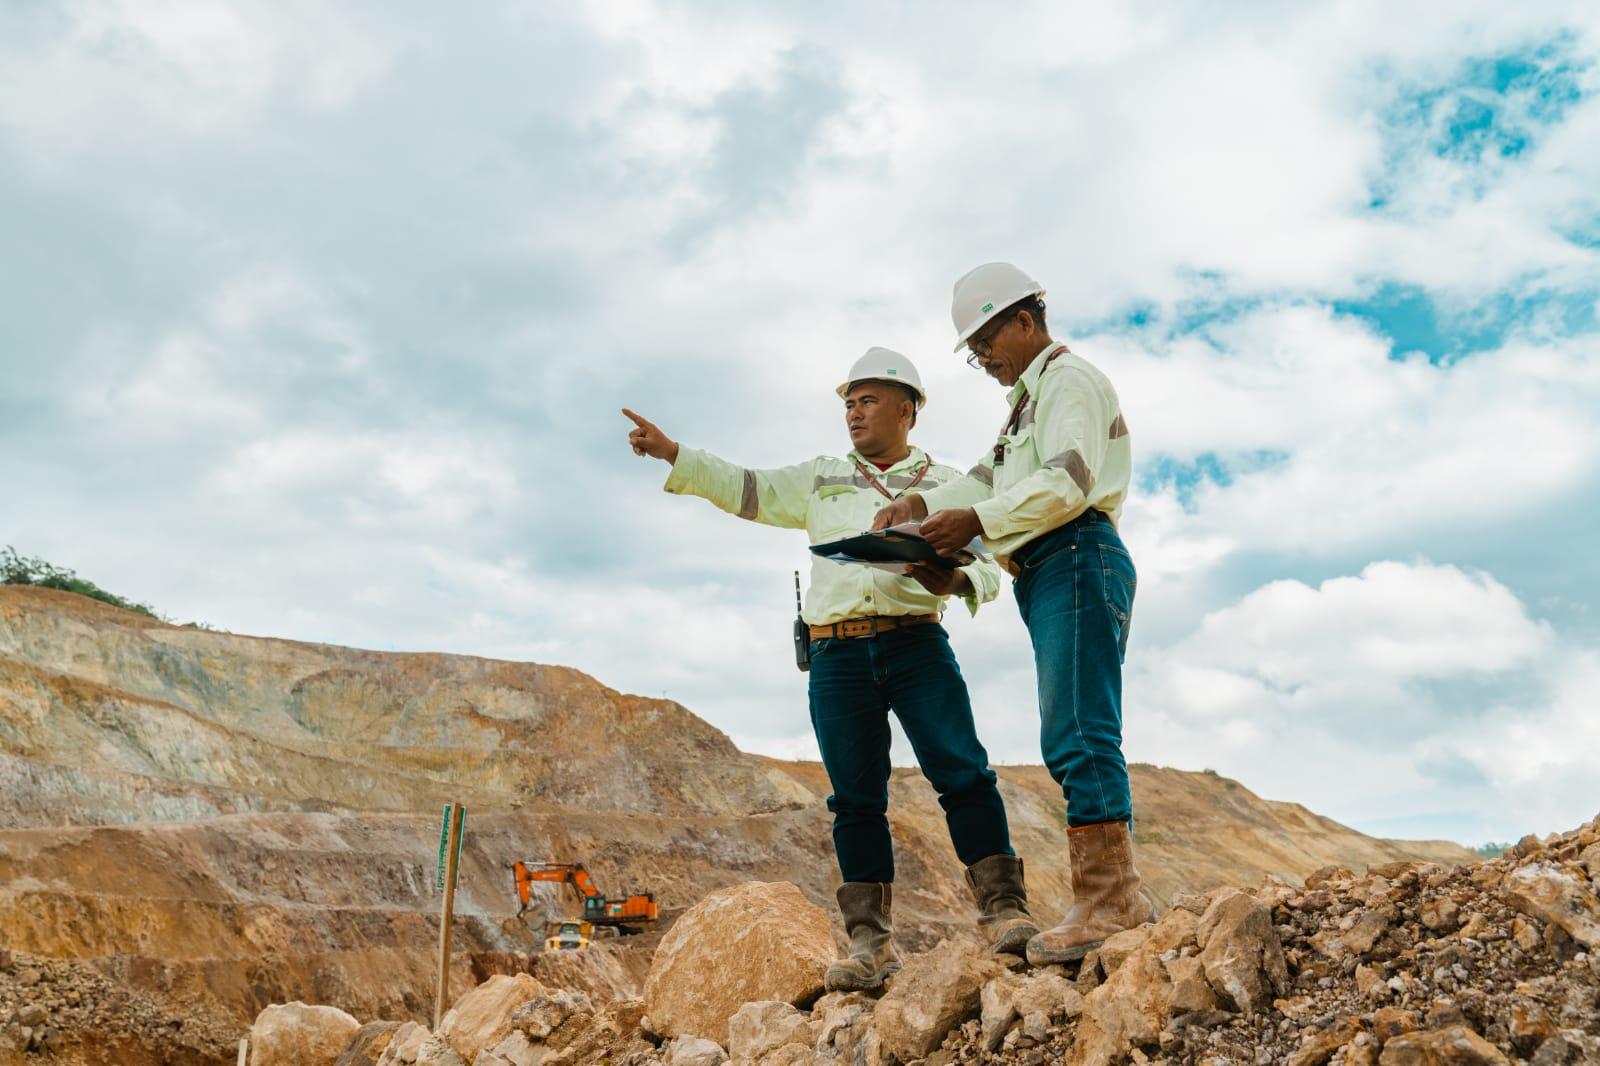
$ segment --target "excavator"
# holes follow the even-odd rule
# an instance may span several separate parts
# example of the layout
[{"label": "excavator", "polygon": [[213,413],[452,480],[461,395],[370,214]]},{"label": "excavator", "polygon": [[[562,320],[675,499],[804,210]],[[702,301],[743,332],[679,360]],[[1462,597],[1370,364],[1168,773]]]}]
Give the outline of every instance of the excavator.
[{"label": "excavator", "polygon": [[585,867],[580,863],[559,863],[537,860],[515,861],[512,865],[516,890],[520,903],[517,915],[521,917],[530,903],[533,882],[552,882],[569,884],[583,904],[583,921],[595,927],[597,934],[603,931],[610,935],[628,935],[640,933],[658,919],[658,907],[651,893],[631,893],[624,899],[609,899],[602,893]]}]

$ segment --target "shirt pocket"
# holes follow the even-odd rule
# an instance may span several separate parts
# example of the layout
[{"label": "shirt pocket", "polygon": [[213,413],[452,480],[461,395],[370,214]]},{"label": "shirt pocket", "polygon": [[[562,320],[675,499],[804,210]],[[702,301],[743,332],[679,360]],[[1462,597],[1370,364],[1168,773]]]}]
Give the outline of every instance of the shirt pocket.
[{"label": "shirt pocket", "polygon": [[1005,446],[1003,463],[998,466],[995,472],[994,492],[999,493],[1038,468],[1039,464],[1035,451],[1034,434],[1035,427],[1031,423],[1014,434],[1002,436],[998,441]]},{"label": "shirt pocket", "polygon": [[[861,532],[863,528],[860,512],[861,489],[848,485],[834,485],[818,488],[813,496],[810,511],[810,523],[813,536],[818,541],[831,540],[848,534]],[[869,517],[865,525],[871,525]]]}]

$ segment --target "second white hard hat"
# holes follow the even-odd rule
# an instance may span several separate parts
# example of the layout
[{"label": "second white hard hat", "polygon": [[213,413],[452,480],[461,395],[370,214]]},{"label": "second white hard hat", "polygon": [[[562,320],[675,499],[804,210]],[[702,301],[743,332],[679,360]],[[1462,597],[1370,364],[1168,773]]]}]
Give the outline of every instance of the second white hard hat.
[{"label": "second white hard hat", "polygon": [[863,380],[878,380],[900,384],[912,390],[916,397],[916,405],[919,410],[926,403],[926,394],[922,387],[917,369],[907,357],[890,349],[875,346],[868,349],[853,365],[846,380],[838,386],[837,393],[842,399],[847,395],[852,385]]},{"label": "second white hard hat", "polygon": [[977,266],[955,282],[952,300],[952,318],[959,338],[953,350],[959,352],[982,326],[1007,307],[1029,296],[1044,296],[1045,290],[1033,278],[1011,263],[992,262]]}]

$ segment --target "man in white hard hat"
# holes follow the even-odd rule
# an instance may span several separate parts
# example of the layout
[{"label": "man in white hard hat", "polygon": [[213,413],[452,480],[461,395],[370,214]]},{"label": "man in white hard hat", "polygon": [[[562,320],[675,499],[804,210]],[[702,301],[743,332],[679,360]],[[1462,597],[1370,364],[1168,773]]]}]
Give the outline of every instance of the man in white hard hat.
[{"label": "man in white hard hat", "polygon": [[[1037,929],[1028,914],[1022,864],[1011,847],[1005,809],[975,727],[967,688],[939,618],[948,595],[962,596],[971,612],[997,595],[1000,572],[987,558],[955,570],[919,565],[909,576],[814,557],[802,615],[810,627],[809,701],[811,721],[833,792],[826,803],[834,815],[833,837],[842,879],[837,898],[851,942],[847,954],[828,968],[824,983],[829,990],[871,990],[900,968],[890,920],[894,859],[887,816],[890,734],[887,715],[892,710],[900,720],[923,772],[938,793],[952,841],[979,909],[979,922],[994,951],[1020,954]],[[635,425],[628,438],[633,451],[672,463],[665,491],[701,496],[725,511],[755,522],[806,530],[813,545],[868,529],[881,503],[962,480],[959,471],[935,463],[907,440],[925,395],[913,363],[898,352],[869,348],[838,388],[852,447],[844,459],[822,456],[775,470],[743,468],[699,450],[680,446],[647,419],[623,409]]]},{"label": "man in white hard hat", "polygon": [[993,448],[964,478],[885,507],[875,521],[877,527],[926,516],[920,531],[943,552],[979,536],[1015,580],[1014,591],[1036,655],[1043,760],[1066,796],[1074,900],[1062,924],[1031,939],[1025,953],[1035,966],[1078,959],[1110,935],[1150,920],[1153,911],[1134,863],[1130,829],[1134,811],[1122,749],[1121,675],[1136,584],[1135,568],[1116,528],[1132,471],[1129,433],[1114,388],[1102,372],[1052,339],[1047,330],[1042,286],[1011,263],[988,263],[964,275],[954,287],[952,314],[959,339],[954,350],[971,349],[968,361],[1009,389],[1010,413]]}]

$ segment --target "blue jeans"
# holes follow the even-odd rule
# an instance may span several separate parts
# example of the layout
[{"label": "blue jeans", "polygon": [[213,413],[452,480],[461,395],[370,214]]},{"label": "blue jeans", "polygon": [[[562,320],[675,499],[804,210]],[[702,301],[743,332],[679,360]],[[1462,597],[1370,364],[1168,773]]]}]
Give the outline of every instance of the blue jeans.
[{"label": "blue jeans", "polygon": [[1005,811],[985,749],[977,738],[968,691],[942,625],[929,624],[888,631],[871,637],[812,640],[809,698],[812,723],[833,791],[826,804],[834,816],[833,839],[843,881],[893,882],[895,869],[887,812],[891,735],[887,715],[891,710],[898,716],[923,773],[937,793],[958,858],[967,866],[995,854],[1012,854]]},{"label": "blue jeans", "polygon": [[1034,648],[1041,719],[1041,746],[1044,763],[1066,796],[1069,827],[1133,819],[1127,768],[1122,751],[1121,675],[1136,588],[1136,573],[1130,556],[1110,521],[1093,512],[1025,545],[1012,559],[1021,569],[1013,589]]}]

